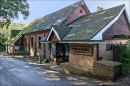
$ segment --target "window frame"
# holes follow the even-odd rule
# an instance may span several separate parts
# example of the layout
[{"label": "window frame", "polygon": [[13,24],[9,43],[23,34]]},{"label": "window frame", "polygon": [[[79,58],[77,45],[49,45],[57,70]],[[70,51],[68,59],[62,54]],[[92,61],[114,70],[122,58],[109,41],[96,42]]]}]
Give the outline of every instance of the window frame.
[{"label": "window frame", "polygon": [[80,13],[83,13],[82,9],[81,8]]},{"label": "window frame", "polygon": [[38,36],[38,48],[41,48],[41,44],[40,41],[41,40],[41,36]]},{"label": "window frame", "polygon": [[27,38],[24,38],[25,43],[25,47],[27,47]]},{"label": "window frame", "polygon": [[34,38],[32,36],[31,39],[31,44],[32,48],[34,44],[33,42]]}]

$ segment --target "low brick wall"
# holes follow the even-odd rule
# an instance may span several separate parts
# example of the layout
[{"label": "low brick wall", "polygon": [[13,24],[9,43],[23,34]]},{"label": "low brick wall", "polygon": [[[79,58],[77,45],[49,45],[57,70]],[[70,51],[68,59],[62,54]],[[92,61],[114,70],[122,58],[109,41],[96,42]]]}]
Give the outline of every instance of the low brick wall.
[{"label": "low brick wall", "polygon": [[61,63],[60,66],[60,71],[65,73],[70,74],[70,73],[79,75],[84,76],[85,76],[98,79],[103,80],[107,80],[114,81],[120,77],[121,77],[122,73],[122,68],[121,63],[110,61],[97,61],[93,63],[93,69],[86,68],[76,65],[69,63],[70,62],[65,63]]},{"label": "low brick wall", "polygon": [[68,62],[64,63],[61,63],[60,66],[60,71],[65,73],[69,74],[73,73],[71,74],[75,74],[83,76],[91,77],[92,75],[92,69],[86,69],[72,64]]},{"label": "low brick wall", "polygon": [[96,78],[102,80],[109,80],[114,81],[119,78],[122,74],[122,68],[121,63],[110,61],[97,61],[93,63],[93,74],[94,78]]}]

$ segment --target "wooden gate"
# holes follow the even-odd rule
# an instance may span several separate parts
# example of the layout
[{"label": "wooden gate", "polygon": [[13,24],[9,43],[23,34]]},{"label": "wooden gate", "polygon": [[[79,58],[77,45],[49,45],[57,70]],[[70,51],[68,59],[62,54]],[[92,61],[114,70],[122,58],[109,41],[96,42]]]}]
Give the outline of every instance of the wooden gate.
[{"label": "wooden gate", "polygon": [[[117,45],[114,45],[113,48],[113,61],[119,62],[121,59],[120,60],[120,55],[122,52],[121,48]],[[123,46],[124,50],[126,47],[126,45],[120,45]]]}]

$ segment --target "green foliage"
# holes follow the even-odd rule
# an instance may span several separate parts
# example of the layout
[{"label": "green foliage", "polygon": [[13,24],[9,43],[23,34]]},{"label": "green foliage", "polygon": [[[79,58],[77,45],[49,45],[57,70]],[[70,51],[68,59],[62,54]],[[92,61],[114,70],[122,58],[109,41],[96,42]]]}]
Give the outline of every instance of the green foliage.
[{"label": "green foliage", "polygon": [[19,33],[21,30],[12,30],[11,33],[11,38],[16,37]]},{"label": "green foliage", "polygon": [[49,60],[48,59],[44,59],[44,63],[49,63]]},{"label": "green foliage", "polygon": [[96,10],[96,12],[102,11],[104,9],[102,7],[98,6]]},{"label": "green foliage", "polygon": [[6,44],[9,44],[19,37],[21,35],[26,33],[30,33],[31,32],[35,30],[33,29],[36,29],[39,22],[43,21],[44,19],[44,17],[40,18],[39,18],[25,25],[16,37],[13,38],[6,41]]},{"label": "green foliage", "polygon": [[43,21],[44,19],[44,17],[40,18],[39,18],[25,25],[19,35],[32,32],[32,30],[33,32],[35,28],[36,29],[39,22]]},{"label": "green foliage", "polygon": [[10,38],[11,36],[11,31],[14,30],[21,30],[24,25],[25,24],[19,23],[11,23],[8,28],[8,30],[6,27],[0,28],[0,50],[1,52],[4,48],[5,50],[5,45],[4,44],[6,41],[12,39]]},{"label": "green foliage", "polygon": [[124,39],[129,39],[130,37],[129,35],[116,35],[112,38]]},{"label": "green foliage", "polygon": [[7,37],[5,38],[10,39],[12,30],[22,30],[22,27],[25,25],[21,23],[11,23],[8,28],[8,30],[6,27],[0,28],[1,33],[5,36],[3,37]]},{"label": "green foliage", "polygon": [[11,21],[17,18],[18,19],[19,14],[22,14],[24,19],[28,19],[27,18],[29,15],[29,9],[28,11],[29,7],[29,3],[28,5],[27,0],[0,0],[0,18],[1,16],[0,21],[0,27],[3,28],[4,26],[8,27]]},{"label": "green foliage", "polygon": [[120,56],[119,54],[120,58],[120,62],[122,63],[123,72],[126,73],[130,73],[130,38],[127,43],[127,45],[118,45],[121,51]]},{"label": "green foliage", "polygon": [[4,50],[5,48],[5,46],[3,42],[4,42],[8,39],[3,35],[5,34],[0,33],[0,52]]}]

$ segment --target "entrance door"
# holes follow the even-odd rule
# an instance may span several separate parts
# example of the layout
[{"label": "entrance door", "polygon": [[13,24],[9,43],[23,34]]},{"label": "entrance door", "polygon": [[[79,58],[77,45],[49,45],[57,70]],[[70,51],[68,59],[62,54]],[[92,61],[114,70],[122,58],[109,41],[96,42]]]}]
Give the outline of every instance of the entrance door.
[{"label": "entrance door", "polygon": [[56,50],[57,52],[56,53],[57,61],[66,62],[70,61],[69,60],[68,56],[69,58],[68,51],[68,44],[58,43],[56,45]]},{"label": "entrance door", "polygon": [[50,51],[51,49],[50,54],[54,56],[55,59],[56,57],[56,43],[50,43]]}]

